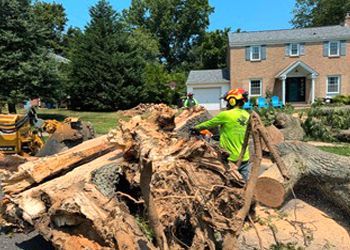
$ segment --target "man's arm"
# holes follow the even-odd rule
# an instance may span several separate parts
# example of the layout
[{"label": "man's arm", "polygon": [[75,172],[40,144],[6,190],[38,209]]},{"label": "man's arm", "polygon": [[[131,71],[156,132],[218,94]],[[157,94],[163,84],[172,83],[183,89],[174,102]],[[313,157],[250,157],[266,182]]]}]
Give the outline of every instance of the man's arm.
[{"label": "man's arm", "polygon": [[188,103],[189,103],[188,99],[186,99],[183,105],[184,107],[188,107]]},{"label": "man's arm", "polygon": [[195,129],[199,130],[211,128],[219,126],[224,124],[227,121],[225,121],[223,113],[221,113],[219,114],[213,118],[205,122],[198,124],[200,125],[195,126]]}]

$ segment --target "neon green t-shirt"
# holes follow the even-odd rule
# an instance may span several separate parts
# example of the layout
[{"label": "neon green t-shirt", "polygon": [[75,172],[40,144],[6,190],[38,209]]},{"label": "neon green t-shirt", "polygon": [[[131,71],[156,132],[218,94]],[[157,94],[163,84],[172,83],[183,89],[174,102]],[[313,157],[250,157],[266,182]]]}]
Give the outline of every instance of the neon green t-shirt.
[{"label": "neon green t-shirt", "polygon": [[[228,110],[220,113],[212,119],[202,123],[194,127],[199,130],[211,128],[218,126],[220,126],[220,146],[230,153],[229,160],[235,162],[238,160],[244,141],[244,138],[248,123],[249,117],[250,116],[248,112],[244,110],[239,108]],[[248,149],[246,151],[242,161],[248,161],[250,157]]]}]

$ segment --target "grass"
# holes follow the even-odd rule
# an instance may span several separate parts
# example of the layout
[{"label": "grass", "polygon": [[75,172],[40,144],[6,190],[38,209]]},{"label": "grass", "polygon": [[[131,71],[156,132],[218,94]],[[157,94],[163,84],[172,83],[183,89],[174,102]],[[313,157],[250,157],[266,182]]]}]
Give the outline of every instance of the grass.
[{"label": "grass", "polygon": [[338,154],[336,155],[349,156],[350,158],[350,145],[348,146],[339,146],[335,147],[329,146],[319,146],[318,148],[324,151],[331,153]]},{"label": "grass", "polygon": [[116,127],[119,120],[121,119],[125,119],[120,112],[90,112],[72,111],[64,109],[38,109],[38,116],[45,120],[50,119],[54,119],[59,121],[63,121],[67,117],[77,117],[84,121],[88,121],[92,123],[97,134],[99,135],[108,133],[109,130]]}]

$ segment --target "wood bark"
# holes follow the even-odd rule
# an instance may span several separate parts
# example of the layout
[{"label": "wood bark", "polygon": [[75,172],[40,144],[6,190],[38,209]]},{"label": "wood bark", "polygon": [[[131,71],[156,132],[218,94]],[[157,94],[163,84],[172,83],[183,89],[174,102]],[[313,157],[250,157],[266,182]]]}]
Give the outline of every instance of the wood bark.
[{"label": "wood bark", "polygon": [[138,241],[144,242],[150,249],[154,248],[143,235],[138,226],[134,217],[127,212],[127,209],[123,203],[117,203],[115,199],[110,199],[102,194],[96,184],[91,182],[91,177],[93,172],[105,166],[113,164],[116,166],[120,165],[124,160],[121,150],[115,150],[75,169],[65,175],[23,192],[16,196],[14,196],[12,201],[16,206],[8,205],[7,210],[14,210],[11,214],[20,214],[23,219],[34,227],[45,238],[53,243],[54,246],[59,249],[84,249],[87,247],[90,249],[141,249],[142,247]]},{"label": "wood bark", "polygon": [[277,170],[275,166],[268,170],[259,177],[257,184],[256,197],[262,204],[273,207],[277,207],[281,206],[285,198],[290,191],[301,179],[309,185],[322,191],[326,197],[346,212],[350,214],[350,164],[349,157],[341,156],[322,151],[306,143],[300,142],[285,142],[277,146],[284,162],[288,167],[289,180],[284,180]]},{"label": "wood bark", "polygon": [[3,181],[2,186],[4,193],[9,194],[15,194],[23,191],[33,186],[43,182],[45,180],[53,177],[64,171],[67,171],[81,164],[92,160],[111,151],[115,146],[107,141],[105,136],[82,143],[79,147],[75,147],[59,154],[43,158],[28,162],[20,166],[17,171],[8,179]]}]

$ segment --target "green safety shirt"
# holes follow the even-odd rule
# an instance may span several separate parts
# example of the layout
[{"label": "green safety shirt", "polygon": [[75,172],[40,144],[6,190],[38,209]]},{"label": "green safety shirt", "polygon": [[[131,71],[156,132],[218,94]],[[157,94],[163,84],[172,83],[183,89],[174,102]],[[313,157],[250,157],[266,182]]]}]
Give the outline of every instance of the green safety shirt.
[{"label": "green safety shirt", "polygon": [[194,98],[190,99],[191,98],[187,98],[184,103],[184,107],[190,108],[198,105],[198,101]]},{"label": "green safety shirt", "polygon": [[[247,127],[250,114],[245,110],[238,108],[228,110],[220,113],[212,119],[202,123],[194,127],[199,130],[211,128],[218,126],[220,126],[220,146],[230,153],[228,160],[234,162],[238,161],[239,157],[244,141],[245,134]],[[250,157],[249,150],[246,150],[245,155],[244,153],[243,161],[248,161]]]}]

